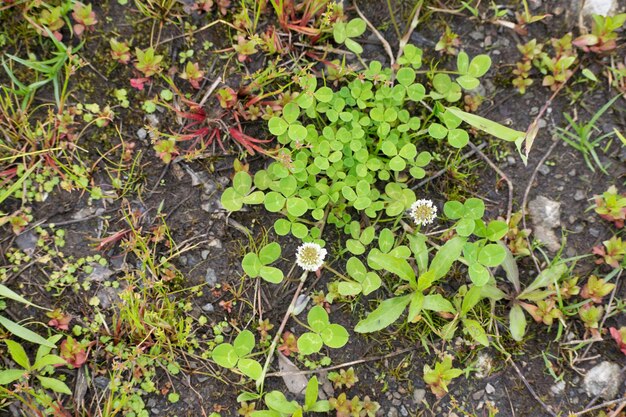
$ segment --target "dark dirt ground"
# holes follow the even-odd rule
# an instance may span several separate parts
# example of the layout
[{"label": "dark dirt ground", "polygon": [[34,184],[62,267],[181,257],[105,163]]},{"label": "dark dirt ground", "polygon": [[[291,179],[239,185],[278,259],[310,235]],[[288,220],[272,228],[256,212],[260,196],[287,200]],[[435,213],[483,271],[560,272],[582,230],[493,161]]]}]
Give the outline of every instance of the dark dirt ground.
[{"label": "dark dirt ground", "polygon": [[[525,387],[517,372],[496,351],[488,349],[480,352],[493,361],[493,373],[482,379],[461,377],[452,384],[449,395],[438,401],[428,391],[422,380],[422,365],[433,363],[433,352],[428,353],[403,329],[367,338],[354,334],[346,348],[332,353],[333,365],[408,348],[416,348],[408,353],[354,366],[361,382],[348,395],[368,396],[381,403],[383,415],[398,416],[488,415],[484,401],[493,401],[499,410],[498,416],[537,417],[548,415]],[[142,114],[120,109],[119,118],[124,121],[122,135],[145,151],[142,174],[146,184],[142,194],[128,197],[130,205],[145,212],[143,227],[149,227],[158,206],[162,204],[174,242],[195,239],[198,245],[173,261],[184,274],[186,287],[203,284],[208,267],[214,270],[220,283],[239,284],[241,245],[248,242],[246,236],[229,222],[215,204],[220,187],[207,190],[193,185],[183,164],[174,164],[167,169],[154,157],[147,142],[136,139],[135,132],[143,126]],[[541,194],[561,203],[562,233],[566,234],[565,256],[590,253],[591,248],[610,236],[610,228],[588,209],[593,195],[606,189],[609,182],[623,183],[626,167],[617,143],[602,157],[610,166],[610,177],[589,171],[580,153],[560,143],[548,157],[546,173],[538,173],[532,183],[528,201]],[[464,41],[462,46],[470,55],[489,52],[494,64],[485,79],[485,102],[478,113],[524,131],[534,118],[529,109],[543,107],[551,93],[536,82],[526,95],[519,96],[510,84],[512,64],[520,57],[515,47],[520,37],[508,29],[446,14],[445,19]],[[567,353],[554,339],[556,334],[532,324],[526,344],[510,347],[521,372],[543,401],[556,412],[576,411],[591,401],[581,390],[581,375],[569,368],[555,369],[567,384],[562,394],[553,395],[550,388],[556,383],[548,372],[542,354],[563,358]],[[570,95],[562,94],[551,104],[545,117],[546,127],[542,129],[533,147],[528,166],[522,165],[512,146],[490,145],[486,151],[514,184],[514,209],[519,210],[527,186],[538,162],[551,145],[554,128],[566,126],[561,113],[579,109],[579,117],[591,117],[581,106],[596,110],[613,95],[603,84],[589,93],[584,85],[575,85],[571,91],[581,93],[573,103]],[[99,15],[111,17],[110,21],[103,23],[84,52],[85,58],[107,78],[107,82],[88,68],[83,69],[76,89],[77,97],[84,95],[90,103],[104,92],[126,85],[127,73],[110,65],[100,51],[106,49],[109,35],[138,39],[151,31],[147,25],[130,24],[136,18],[114,2],[106,2],[95,9]],[[221,406],[225,415],[236,415],[236,388],[188,371],[174,381],[182,398],[177,404],[169,404],[161,395],[147,400],[152,416],[198,416],[200,408],[209,413]],[[64,251],[77,257],[96,252],[93,242],[126,226],[121,219],[121,201],[110,201],[90,209],[104,208],[108,215],[65,225],[67,243]],[[25,295],[39,303],[62,308],[79,317],[88,313],[81,310],[98,289],[52,299],[40,288],[44,278],[37,269],[25,270],[19,279],[26,287]],[[489,166],[479,159],[472,173],[479,179],[469,191],[489,201],[488,210],[494,217],[506,212],[507,188]],[[56,193],[35,207],[34,222],[57,223],[72,221],[74,214],[87,207],[85,195]],[[530,33],[526,38],[544,40],[576,29],[567,2],[547,1],[535,13],[566,9],[562,14],[530,26]],[[233,155],[191,163],[187,167],[197,173],[203,173],[209,186],[229,181]],[[295,288],[293,283],[286,282],[282,287],[265,293],[264,314],[274,323],[279,322]],[[394,47],[396,39],[385,2],[368,1],[359,6],[377,27],[388,26],[384,33]],[[579,365],[582,371],[605,359],[624,364],[623,357],[611,340],[594,344],[587,356],[593,358]],[[231,217],[257,236],[273,221],[254,211],[236,213]],[[229,314],[217,307],[220,298],[206,290],[203,296],[195,300],[192,314],[203,315],[201,307],[208,303],[216,305],[216,312],[208,314],[211,319],[236,318],[242,305]],[[622,99],[600,121],[603,132],[626,127],[626,108]],[[418,28],[413,38],[433,56],[433,46],[443,29],[437,25]],[[350,329],[367,309],[357,304],[355,314],[342,307],[333,306],[332,318]],[[455,182],[448,174],[426,185],[424,193],[430,196],[444,195],[442,191]],[[90,149],[106,149],[117,139],[97,132],[82,144]],[[226,47],[227,38],[217,29],[200,32],[196,44],[209,39],[217,48]],[[364,58],[386,60],[381,46],[371,37]],[[123,273],[123,261],[119,247],[113,247],[102,253]],[[479,356],[468,346],[452,346],[469,365]],[[594,269],[593,260],[585,259],[578,263],[577,271],[582,275]],[[282,241],[284,258],[289,259],[295,250],[295,244]],[[329,277],[323,275],[314,287],[304,291],[325,290]],[[171,42],[171,56],[186,47],[181,39]],[[168,126],[174,122],[169,114],[157,114],[161,126]],[[622,315],[608,320],[607,325],[626,325],[626,318]],[[535,270],[528,259],[520,267],[527,277]],[[103,172],[95,172],[96,183],[105,187],[107,179]],[[12,312],[18,317],[41,314],[31,309]],[[160,36],[165,39],[178,34],[167,25]],[[428,407],[414,401],[425,388]],[[623,281],[615,296],[626,298],[626,286]],[[281,388],[282,380],[270,379],[269,388]],[[411,6],[398,5],[398,17]],[[471,32],[482,34],[482,40],[471,40]],[[574,196],[580,189],[586,198],[575,201]],[[492,37],[492,46],[484,46],[484,37]],[[3,245],[7,248],[14,242],[5,238]],[[582,334],[582,329],[572,329],[574,334]],[[162,374],[157,387],[167,379]],[[214,74],[222,72],[218,62]],[[195,361],[200,370],[206,365]],[[195,59],[213,59],[199,55]],[[228,79],[233,86],[239,81]]]}]

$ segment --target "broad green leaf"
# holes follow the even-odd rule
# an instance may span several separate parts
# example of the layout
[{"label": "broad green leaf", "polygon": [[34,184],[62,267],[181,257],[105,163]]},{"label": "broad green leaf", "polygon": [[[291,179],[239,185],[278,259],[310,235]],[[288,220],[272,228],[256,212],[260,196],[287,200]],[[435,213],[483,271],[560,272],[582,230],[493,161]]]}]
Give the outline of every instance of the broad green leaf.
[{"label": "broad green leaf", "polygon": [[464,75],[457,77],[455,81],[464,89],[467,90],[473,90],[477,88],[480,84],[480,83],[478,79],[472,76],[468,75]]},{"label": "broad green leaf", "polygon": [[305,396],[304,407],[305,411],[307,411],[314,406],[317,401],[319,391],[318,380],[316,376],[313,376],[308,382],[305,392]]},{"label": "broad green leaf", "polygon": [[304,215],[308,209],[308,204],[304,199],[297,197],[289,197],[286,202],[287,212],[292,216],[296,217],[300,217]]},{"label": "broad green leaf", "polygon": [[247,195],[240,200],[245,204],[252,204],[250,205],[262,204],[264,201],[265,196],[263,192],[261,191],[256,191]]},{"label": "broad green leaf", "polygon": [[298,141],[302,142],[306,138],[308,133],[306,128],[300,124],[295,123],[297,124],[291,124],[288,129],[288,134],[289,138],[293,141]]},{"label": "broad green leaf", "polygon": [[487,284],[490,278],[489,270],[478,262],[473,262],[475,263],[470,264],[468,268],[468,272],[471,280],[473,284],[477,287],[481,287]]},{"label": "broad green leaf", "polygon": [[517,264],[515,259],[513,255],[507,246],[501,242],[497,242],[505,249],[506,255],[502,265],[503,270],[505,271],[506,277],[513,285],[517,293],[521,292],[521,287],[519,279],[519,272]]},{"label": "broad green leaf", "polygon": [[429,135],[436,139],[442,139],[446,137],[448,133],[448,129],[444,126],[438,123],[433,123],[429,126],[428,131]]},{"label": "broad green leaf", "polygon": [[23,326],[16,323],[0,315],[0,325],[6,328],[9,332],[22,339],[33,343],[53,348],[57,347],[55,345],[32,331]]},{"label": "broad green leaf", "polygon": [[45,377],[37,374],[37,378],[40,382],[43,387],[62,394],[72,395],[71,389],[63,382],[57,379],[49,377]]},{"label": "broad green leaf", "polygon": [[469,334],[475,341],[486,347],[490,346],[489,345],[489,340],[485,331],[481,324],[475,320],[469,319],[464,319],[463,324],[465,332]]},{"label": "broad green leaf", "polygon": [[343,296],[353,296],[357,295],[362,292],[362,285],[356,282],[340,282],[337,288],[338,292]]},{"label": "broad green leaf", "polygon": [[269,408],[278,412],[282,414],[291,415],[297,411],[301,407],[294,401],[288,401],[282,392],[278,391],[272,391],[266,394],[264,399],[266,404]]},{"label": "broad green leaf", "polygon": [[11,357],[16,363],[26,370],[30,370],[31,366],[30,365],[30,361],[23,347],[18,343],[14,341],[7,339],[5,342]]},{"label": "broad green leaf", "polygon": [[349,339],[349,335],[346,329],[342,326],[338,324],[330,324],[319,333],[325,345],[332,348],[341,348],[347,343]]},{"label": "broad green leaf", "polygon": [[415,281],[415,273],[409,263],[404,259],[385,254],[376,249],[372,249],[368,255],[368,263],[371,268],[378,270],[382,269],[397,275],[402,279],[410,282]]},{"label": "broad green leaf", "polygon": [[409,304],[408,317],[407,317],[409,322],[414,322],[421,311],[423,306],[424,299],[424,295],[421,291],[416,291],[413,295]]},{"label": "broad green leaf", "polygon": [[283,107],[283,111],[282,115],[286,122],[290,125],[295,123],[300,115],[300,110],[297,104],[293,101],[288,103]]},{"label": "broad green leaf", "polygon": [[39,308],[43,308],[37,306],[26,299],[20,295],[16,293],[4,285],[0,283],[0,298],[7,298],[21,303],[26,305],[33,306]]},{"label": "broad green leaf", "polygon": [[262,367],[257,361],[247,358],[241,358],[238,362],[237,367],[242,373],[253,380],[257,380],[261,377],[262,373]]},{"label": "broad green leaf", "polygon": [[400,84],[404,86],[408,86],[412,84],[415,80],[416,76],[415,71],[411,68],[404,67],[400,69],[399,69],[397,73],[396,74],[396,79]]},{"label": "broad green leaf", "polygon": [[470,218],[463,218],[459,220],[459,221],[455,227],[455,228],[457,232],[460,236],[467,237],[471,235],[475,228],[475,220],[474,220]]},{"label": "broad green leaf", "polygon": [[265,266],[261,266],[260,271],[259,269],[259,274],[261,278],[268,282],[275,284],[281,283],[284,277],[283,271],[275,267]]},{"label": "broad green leaf", "polygon": [[424,300],[422,306],[423,310],[429,310],[438,312],[442,312],[457,313],[451,302],[445,299],[442,295],[438,294],[432,294],[424,297]]},{"label": "broad green leaf", "polygon": [[319,101],[324,103],[328,103],[332,100],[333,96],[333,92],[329,87],[323,86],[318,89],[314,94],[315,98]]},{"label": "broad green leaf", "polygon": [[233,347],[235,352],[240,358],[245,356],[249,354],[254,348],[255,344],[255,340],[254,335],[251,331],[247,330],[243,330],[235,339],[233,343]]},{"label": "broad green leaf", "polygon": [[344,43],[347,48],[351,51],[358,55],[362,54],[363,50],[363,49],[360,44],[353,40],[349,38],[347,38]]},{"label": "broad green leaf", "polygon": [[387,228],[383,228],[379,233],[378,239],[380,251],[384,253],[388,253],[393,247],[395,243],[395,238],[393,232]]},{"label": "broad green leaf", "polygon": [[317,333],[307,332],[298,337],[297,344],[299,352],[304,355],[308,355],[319,352],[323,344],[322,339]]},{"label": "broad green leaf", "polygon": [[468,144],[469,140],[469,135],[465,130],[461,129],[452,129],[448,131],[447,140],[451,146],[458,149],[462,148]]},{"label": "broad green leaf", "polygon": [[286,235],[290,232],[291,228],[291,222],[288,220],[280,218],[275,221],[274,225],[274,229],[277,235],[281,236],[285,236]]},{"label": "broad green leaf", "polygon": [[482,54],[473,58],[469,66],[467,73],[474,77],[480,77],[484,75],[489,69],[491,65],[491,59],[487,54]]},{"label": "broad green leaf", "polygon": [[359,18],[354,18],[347,23],[346,28],[346,35],[351,38],[360,36],[364,33],[366,29],[366,25],[365,21]]},{"label": "broad green leaf", "polygon": [[52,366],[57,365],[62,365],[67,363],[67,361],[59,356],[51,354],[48,354],[36,360],[36,361],[33,365],[33,369],[42,369],[47,366],[52,365]]},{"label": "broad green leaf", "polygon": [[329,319],[328,314],[324,308],[320,306],[316,305],[308,312],[307,319],[308,323],[312,330],[318,333],[320,332],[329,325]]},{"label": "broad green leaf", "polygon": [[222,343],[214,348],[211,355],[212,359],[219,365],[226,368],[230,369],[235,367],[239,358],[233,347],[230,343]]},{"label": "broad green leaf", "polygon": [[523,339],[526,329],[526,319],[523,311],[521,307],[516,303],[511,309],[509,315],[509,326],[511,334],[513,339],[519,342]]},{"label": "broad green leaf", "polygon": [[252,185],[252,178],[246,171],[241,171],[234,175],[233,182],[233,188],[238,195],[244,196],[249,193]]},{"label": "broad green leaf", "polygon": [[468,72],[469,64],[469,58],[466,52],[462,51],[460,51],[457,56],[457,68],[458,72],[462,74],[466,74]]},{"label": "broad green leaf", "polygon": [[346,30],[346,24],[343,22],[336,22],[333,28],[333,37],[336,43],[341,44],[345,41],[347,37]]},{"label": "broad green leaf", "polygon": [[517,131],[485,118],[469,113],[463,111],[457,108],[451,107],[446,109],[473,127],[483,131],[491,135],[506,141],[514,142],[518,140],[522,140],[525,136],[524,132]]},{"label": "broad green leaf", "polygon": [[478,255],[478,261],[482,264],[489,267],[495,267],[500,265],[504,260],[506,256],[506,253],[503,247],[496,243],[486,244],[479,252]]},{"label": "broad green leaf", "polygon": [[449,201],[444,204],[444,210],[443,208],[444,213],[448,218],[453,219],[457,219],[462,218],[465,214],[465,206],[461,202],[457,201]]},{"label": "broad green leaf", "polygon": [[329,412],[331,408],[330,404],[328,400],[321,400],[316,402],[313,406],[308,409],[309,412],[324,413]]},{"label": "broad green leaf", "polygon": [[445,243],[438,251],[431,263],[430,271],[431,269],[433,271],[435,279],[440,279],[448,273],[453,263],[460,258],[466,239],[457,236]]},{"label": "broad green leaf", "polygon": [[251,417],[283,417],[283,414],[279,413],[278,411],[272,410],[256,410],[251,413]]},{"label": "broad green leaf", "polygon": [[242,267],[244,271],[249,277],[254,278],[258,277],[260,273],[260,269],[262,265],[257,254],[253,253],[249,253],[244,256],[242,263]]},{"label": "broad green leaf", "polygon": [[243,197],[235,191],[235,189],[231,187],[224,189],[221,198],[221,203],[224,208],[229,211],[233,212],[241,210],[243,206]]},{"label": "broad green leaf", "polygon": [[411,295],[406,295],[404,296],[391,298],[380,303],[378,307],[356,325],[354,331],[358,333],[369,333],[377,331],[387,327],[397,320],[411,300]]},{"label": "broad green leaf", "polygon": [[508,226],[506,222],[502,221],[495,220],[490,222],[489,223],[486,230],[486,237],[491,241],[495,242],[503,238],[508,232]]},{"label": "broad green leaf", "polygon": [[264,204],[266,209],[271,212],[278,212],[283,209],[286,199],[283,195],[277,192],[271,191],[265,195],[265,199]]},{"label": "broad green leaf", "polygon": [[559,263],[550,267],[539,274],[535,279],[519,296],[525,295],[534,291],[540,288],[546,287],[551,284],[555,283],[561,276],[565,274],[567,270],[567,266],[563,263]]},{"label": "broad green leaf", "polygon": [[416,263],[418,267],[420,274],[424,273],[428,268],[428,248],[426,244],[426,237],[423,233],[419,233],[415,235],[408,235],[409,240],[410,244],[410,248],[415,258]]},{"label": "broad green leaf", "polygon": [[465,316],[480,300],[483,296],[482,292],[482,288],[477,286],[472,286],[467,292],[464,297],[461,308],[461,316]]},{"label": "broad green leaf", "polygon": [[380,278],[377,273],[372,272],[368,272],[365,277],[365,278],[361,283],[363,295],[367,295],[380,288],[382,283]]},{"label": "broad green leaf", "polygon": [[0,385],[7,385],[19,379],[26,374],[26,370],[10,369],[5,370],[0,370]]},{"label": "broad green leaf", "polygon": [[464,204],[465,212],[464,216],[473,219],[480,219],[484,216],[485,208],[484,202],[480,199],[472,197],[466,200]]},{"label": "broad green leaf", "polygon": [[281,253],[281,249],[280,245],[276,242],[272,242],[264,246],[259,252],[259,258],[260,262],[264,265],[268,265],[276,261],[280,257]]},{"label": "broad green leaf", "polygon": [[268,128],[271,133],[276,136],[280,136],[286,132],[289,126],[289,124],[282,118],[274,116],[269,120],[268,124]]}]

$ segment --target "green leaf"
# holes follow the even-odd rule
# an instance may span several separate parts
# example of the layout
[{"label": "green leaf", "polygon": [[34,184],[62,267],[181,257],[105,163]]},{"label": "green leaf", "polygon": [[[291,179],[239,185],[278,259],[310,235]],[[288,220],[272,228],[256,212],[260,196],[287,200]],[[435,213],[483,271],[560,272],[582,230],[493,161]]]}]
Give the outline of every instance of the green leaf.
[{"label": "green leaf", "polygon": [[235,191],[235,189],[231,187],[224,189],[221,198],[221,203],[223,207],[227,210],[231,212],[239,211],[243,206],[243,197]]},{"label": "green leaf", "polygon": [[317,333],[307,332],[298,337],[297,344],[299,352],[304,355],[308,355],[319,352],[323,345],[322,339]]},{"label": "green leaf", "polygon": [[448,131],[447,139],[449,144],[453,147],[458,149],[462,148],[468,144],[469,140],[469,135],[465,130],[461,129],[452,129]]},{"label": "green leaf", "polygon": [[286,235],[290,232],[291,228],[291,222],[285,219],[280,218],[282,219],[277,219],[274,224],[274,229],[277,235],[281,236],[285,236]]},{"label": "green leaf", "polygon": [[468,90],[473,90],[477,88],[480,84],[479,80],[476,78],[472,76],[468,75],[463,75],[461,76],[456,78],[456,80],[455,80],[463,89]]},{"label": "green leaf", "polygon": [[480,199],[472,197],[466,200],[464,204],[465,210],[464,217],[475,219],[480,219],[484,216],[485,208],[484,202]]},{"label": "green leaf", "polygon": [[368,263],[371,268],[378,270],[383,269],[396,275],[402,279],[410,282],[415,281],[415,273],[409,263],[404,259],[385,254],[376,249],[372,249],[368,255]]},{"label": "green leaf", "polygon": [[498,244],[491,243],[486,245],[479,251],[478,256],[478,261],[482,264],[489,267],[495,267],[500,265],[504,260],[506,256],[506,253],[503,247]]},{"label": "green leaf", "polygon": [[278,212],[282,210],[285,204],[286,198],[281,194],[275,191],[271,191],[265,195],[265,199],[264,204],[266,209],[271,212]]},{"label": "green leaf", "polygon": [[7,385],[19,379],[26,374],[26,370],[10,369],[5,370],[0,370],[0,385]]},{"label": "green leaf", "polygon": [[415,321],[417,317],[422,310],[424,299],[424,295],[421,291],[417,291],[412,295],[411,301],[409,305],[408,316],[408,321],[411,322]]},{"label": "green leaf", "polygon": [[300,124],[291,124],[288,129],[288,134],[289,138],[293,141],[298,141],[302,142],[307,136],[308,132],[306,128]]},{"label": "green leaf", "polygon": [[464,316],[478,303],[483,296],[482,292],[482,288],[477,286],[472,286],[467,292],[464,297],[461,308],[461,315]]},{"label": "green leaf", "polygon": [[415,72],[412,68],[402,67],[404,68],[400,68],[396,74],[396,79],[399,83],[400,84],[404,86],[408,86],[412,84],[415,80],[416,76]]},{"label": "green leaf", "polygon": [[301,407],[294,401],[288,401],[285,397],[283,393],[279,391],[272,391],[265,395],[265,402],[268,407],[269,408],[278,412],[282,414],[291,415],[297,411]]},{"label": "green leaf", "polygon": [[72,395],[71,389],[63,382],[57,379],[43,376],[37,375],[37,378],[40,382],[43,387],[62,394]]},{"label": "green leaf", "polygon": [[273,242],[266,245],[260,250],[259,254],[259,258],[260,262],[264,265],[268,265],[274,262],[280,257],[281,253],[281,247],[277,242]]},{"label": "green leaf", "polygon": [[448,273],[453,263],[460,258],[466,239],[457,236],[445,243],[439,250],[431,262],[430,270],[433,271],[435,280],[440,279]]},{"label": "green leaf", "polygon": [[491,65],[491,59],[487,54],[483,54],[477,56],[473,58],[469,66],[468,75],[475,77],[480,77],[484,75],[489,69]]},{"label": "green leaf", "polygon": [[442,295],[438,294],[432,294],[424,297],[422,308],[425,310],[429,310],[438,312],[442,312],[457,313],[451,302],[445,299]]},{"label": "green leaf", "polygon": [[306,201],[301,198],[297,197],[289,197],[286,202],[287,212],[292,216],[296,217],[300,217],[304,215],[308,209],[308,205]]},{"label": "green leaf", "polygon": [[253,349],[255,345],[255,340],[254,336],[252,332],[248,330],[244,330],[234,339],[233,346],[234,350],[238,357],[243,357],[249,354]]},{"label": "green leaf", "polygon": [[51,365],[62,365],[67,363],[67,361],[59,356],[51,354],[48,354],[36,360],[36,361],[33,365],[33,369],[39,370]]},{"label": "green leaf", "polygon": [[359,18],[355,18],[348,22],[346,26],[346,33],[347,37],[352,38],[360,36],[364,33],[366,29],[366,25],[365,21]]},{"label": "green leaf", "polygon": [[246,204],[261,204],[264,202],[265,194],[261,191],[255,191],[242,198],[241,201]]},{"label": "green leaf", "polygon": [[349,38],[347,38],[344,43],[347,48],[351,51],[358,55],[362,54],[363,50],[363,49],[360,44]]},{"label": "green leaf", "polygon": [[259,276],[260,272],[261,266],[263,266],[257,254],[253,253],[249,253],[244,256],[242,263],[242,268],[247,275],[251,278],[255,278]]},{"label": "green leaf", "polygon": [[253,380],[257,380],[261,377],[262,373],[262,367],[257,361],[247,358],[243,358],[238,361],[237,367],[242,373]]},{"label": "green leaf", "polygon": [[312,330],[318,333],[320,332],[329,325],[329,319],[328,314],[324,308],[320,306],[316,305],[308,312],[307,319],[308,323]]},{"label": "green leaf", "polygon": [[222,343],[214,348],[211,355],[213,361],[219,365],[226,368],[230,369],[235,367],[239,358],[233,346],[229,343]]},{"label": "green leaf", "polygon": [[308,382],[305,392],[305,396],[304,407],[305,411],[307,411],[314,406],[315,403],[317,402],[319,391],[318,381],[316,376],[313,376]]},{"label": "green leaf", "polygon": [[517,304],[515,304],[510,311],[509,316],[509,326],[512,338],[518,342],[522,340],[524,336],[526,329],[526,319],[523,311],[521,307]]},{"label": "green leaf", "polygon": [[342,326],[338,324],[330,324],[324,329],[320,332],[320,336],[326,346],[333,348],[339,348],[343,347],[347,343],[349,339],[349,335],[346,329]]},{"label": "green leaf", "polygon": [[419,233],[415,235],[408,235],[409,240],[410,244],[410,248],[413,253],[420,274],[425,272],[428,268],[428,248],[426,244],[426,237],[423,233]]},{"label": "green leaf", "polygon": [[395,238],[393,232],[387,228],[380,231],[378,236],[379,246],[380,250],[384,253],[388,253],[392,249],[395,242]]},{"label": "green leaf", "polygon": [[346,30],[346,24],[342,22],[336,22],[333,28],[333,37],[336,43],[340,44],[344,42],[345,41],[347,37]]},{"label": "green leaf", "polygon": [[491,241],[495,242],[503,238],[508,232],[508,226],[506,222],[496,220],[489,222],[486,232],[486,237]]},{"label": "green leaf", "polygon": [[491,135],[506,141],[514,142],[518,140],[522,140],[525,136],[525,133],[511,129],[498,123],[482,117],[469,113],[463,111],[457,108],[451,107],[446,109],[473,127],[483,131]]},{"label": "green leaf", "polygon": [[436,139],[442,139],[446,137],[448,133],[448,129],[444,126],[438,123],[433,123],[429,126],[428,131],[429,135]]},{"label": "green leaf", "polygon": [[280,136],[286,132],[289,126],[289,125],[284,119],[279,117],[273,116],[268,123],[269,132],[276,136]]},{"label": "green leaf", "polygon": [[329,412],[331,408],[330,404],[328,400],[320,400],[315,403],[308,411],[311,412],[321,413],[325,413]]},{"label": "green leaf", "polygon": [[283,112],[282,114],[285,121],[290,125],[295,123],[300,115],[300,110],[297,104],[293,101],[286,104],[283,108]]},{"label": "green leaf", "polygon": [[319,101],[324,103],[328,103],[331,102],[334,94],[332,90],[328,87],[324,86],[320,88],[314,93],[315,98]]},{"label": "green leaf", "polygon": [[22,339],[33,343],[53,348],[57,347],[55,345],[42,337],[23,326],[16,323],[0,315],[0,325],[6,328],[9,332]]},{"label": "green leaf", "polygon": [[465,206],[461,202],[457,201],[449,201],[444,204],[443,212],[446,216],[451,219],[457,219],[462,218],[465,214]]},{"label": "green leaf", "polygon": [[23,347],[18,343],[14,341],[6,339],[5,342],[12,359],[19,365],[23,368],[27,370],[31,370],[30,361]]},{"label": "green leaf", "polygon": [[39,308],[43,308],[37,306],[21,296],[2,284],[0,284],[0,297],[11,299],[11,300],[19,302],[26,305],[33,306]]},{"label": "green leaf", "polygon": [[476,262],[469,265],[468,271],[470,278],[472,282],[476,287],[476,288],[481,287],[487,284],[490,278],[490,274],[487,268],[479,263]]},{"label": "green leaf", "polygon": [[353,296],[357,295],[362,292],[362,285],[356,282],[347,281],[349,282],[339,282],[337,290],[341,295],[346,297]]},{"label": "green leaf", "polygon": [[361,283],[363,295],[367,295],[380,288],[382,283],[380,278],[377,273],[371,272],[367,272],[365,279]]},{"label": "green leaf", "polygon": [[406,295],[404,296],[391,298],[380,303],[378,307],[356,325],[354,331],[358,333],[369,333],[381,330],[387,327],[397,320],[411,300],[411,295]]},{"label": "green leaf", "polygon": [[462,218],[457,224],[455,227],[457,232],[460,236],[467,237],[471,235],[474,230],[476,225],[475,220],[468,218]]},{"label": "green leaf", "polygon": [[282,282],[284,277],[283,271],[275,267],[265,266],[261,266],[259,273],[262,279],[266,281],[274,284],[278,284]]},{"label": "green leaf", "polygon": [[475,320],[469,319],[464,319],[463,324],[465,332],[469,334],[475,341],[486,347],[490,346],[489,345],[489,340],[485,331],[479,322]]},{"label": "green leaf", "polygon": [[238,195],[244,196],[248,194],[251,188],[252,184],[252,177],[248,173],[244,171],[240,171],[234,176],[233,181],[233,188]]},{"label": "green leaf", "polygon": [[567,266],[563,263],[559,263],[550,267],[539,274],[535,279],[519,296],[525,295],[536,290],[540,288],[546,287],[550,284],[555,283],[561,276],[565,274],[567,270]]},{"label": "green leaf", "polygon": [[469,59],[468,55],[464,51],[460,51],[457,56],[457,68],[458,72],[462,74],[466,74],[468,72],[469,64]]}]

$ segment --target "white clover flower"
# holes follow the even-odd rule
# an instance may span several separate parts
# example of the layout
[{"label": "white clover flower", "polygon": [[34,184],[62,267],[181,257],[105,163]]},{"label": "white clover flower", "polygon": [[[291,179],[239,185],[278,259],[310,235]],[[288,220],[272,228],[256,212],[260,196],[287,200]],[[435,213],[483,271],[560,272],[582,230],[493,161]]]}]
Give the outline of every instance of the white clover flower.
[{"label": "white clover flower", "polygon": [[431,200],[425,199],[420,199],[412,204],[409,210],[409,214],[417,225],[426,225],[432,223],[435,219],[437,215],[437,208]]},{"label": "white clover flower", "polygon": [[305,270],[310,271],[316,271],[323,265],[324,261],[327,251],[318,244],[316,243],[304,243],[297,249],[296,256],[296,262],[299,266]]}]

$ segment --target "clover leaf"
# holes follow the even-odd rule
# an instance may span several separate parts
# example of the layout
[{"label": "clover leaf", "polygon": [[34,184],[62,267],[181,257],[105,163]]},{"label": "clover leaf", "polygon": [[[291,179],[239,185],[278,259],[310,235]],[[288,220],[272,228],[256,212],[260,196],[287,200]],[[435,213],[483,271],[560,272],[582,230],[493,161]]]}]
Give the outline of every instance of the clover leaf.
[{"label": "clover leaf", "polygon": [[248,330],[243,330],[235,339],[233,344],[227,343],[223,343],[216,346],[213,350],[211,354],[212,359],[220,366],[230,369],[237,368],[243,374],[251,379],[256,380],[260,378],[262,374],[262,367],[258,362],[248,357],[254,348],[255,344],[255,339],[253,334]]},{"label": "clover leaf", "polygon": [[262,191],[251,192],[252,184],[252,178],[246,171],[240,171],[233,177],[233,186],[224,190],[221,197],[221,203],[224,208],[229,211],[240,211],[244,204],[259,204],[263,202],[264,196]]},{"label": "clover leaf", "polygon": [[356,38],[362,35],[366,29],[366,25],[365,21],[359,18],[355,18],[347,23],[343,22],[336,22],[333,29],[333,36],[336,43],[341,44],[343,43],[349,50],[359,55],[363,52],[363,48],[355,41],[351,38]]}]

